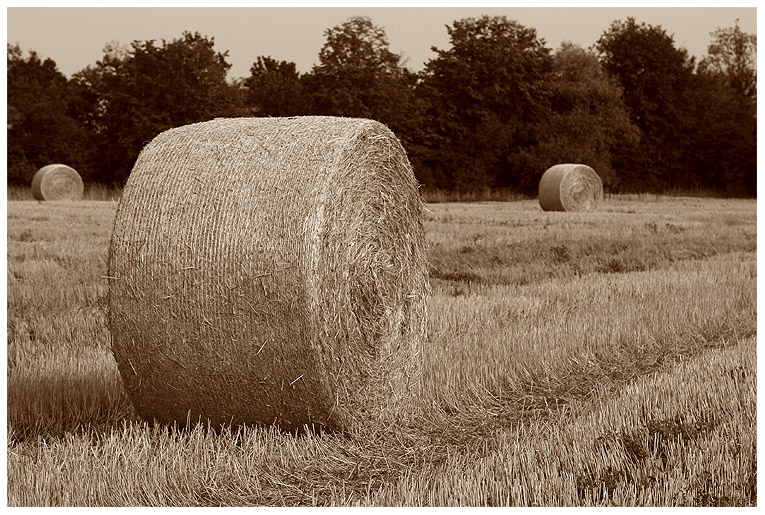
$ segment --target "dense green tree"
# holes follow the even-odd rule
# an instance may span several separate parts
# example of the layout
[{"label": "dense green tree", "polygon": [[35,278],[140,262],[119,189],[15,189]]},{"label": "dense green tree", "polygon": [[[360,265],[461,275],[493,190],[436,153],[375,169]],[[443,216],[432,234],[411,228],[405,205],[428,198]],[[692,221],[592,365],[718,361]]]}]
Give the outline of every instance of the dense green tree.
[{"label": "dense green tree", "polygon": [[157,44],[154,40],[133,42],[127,50],[108,46],[102,59],[93,67],[89,67],[75,75],[74,79],[82,90],[90,91],[90,97],[83,102],[90,105],[92,114],[87,116],[88,108],[80,112],[97,132],[100,142],[101,180],[108,182],[125,180],[142,147],[161,132],[170,128],[232,114],[238,111],[236,89],[226,82],[226,74],[231,65],[226,60],[228,53],[214,51],[214,41],[196,33],[184,32],[181,38]]},{"label": "dense green tree", "polygon": [[309,108],[300,74],[297,70],[294,62],[278,61],[270,57],[259,56],[250,69],[250,76],[243,82],[246,89],[245,102],[253,116],[291,116],[305,114]]},{"label": "dense green tree", "polygon": [[426,64],[418,91],[428,104],[426,117],[428,155],[424,162],[437,187],[465,190],[492,186],[509,186],[530,192],[535,189],[533,149],[539,139],[536,130],[539,121],[547,118],[549,93],[544,80],[551,68],[550,51],[534,30],[504,17],[485,17],[456,20],[448,30],[451,47],[445,50],[433,48],[437,56]]},{"label": "dense green tree", "polygon": [[659,26],[652,26],[637,22],[629,17],[626,22],[615,21],[596,43],[602,65],[611,74],[618,79],[624,91],[624,99],[630,113],[631,120],[641,131],[641,141],[634,151],[617,156],[618,168],[640,172],[625,187],[642,190],[650,189],[658,190],[678,185],[675,178],[685,173],[683,158],[689,145],[688,128],[693,121],[685,110],[684,98],[693,76],[694,62],[685,49],[676,48],[672,37]]},{"label": "dense green tree", "polygon": [[539,124],[539,135],[537,181],[546,168],[557,163],[584,163],[594,168],[603,180],[605,186],[614,189],[619,188],[619,179],[612,166],[612,154],[615,149],[628,147],[637,144],[639,132],[630,122],[628,112],[623,100],[621,86],[605,72],[594,53],[573,44],[564,42],[553,56],[552,69],[549,78],[551,116]]},{"label": "dense green tree", "polygon": [[75,167],[87,181],[90,177],[90,163],[91,151],[90,136],[83,125],[71,113],[72,107],[76,102],[76,96],[70,88],[66,77],[58,70],[55,62],[48,58],[43,60],[33,50],[25,58],[18,45],[8,45],[7,68],[8,120],[7,125],[7,179],[10,184],[27,185],[38,168],[45,165],[60,162]]}]

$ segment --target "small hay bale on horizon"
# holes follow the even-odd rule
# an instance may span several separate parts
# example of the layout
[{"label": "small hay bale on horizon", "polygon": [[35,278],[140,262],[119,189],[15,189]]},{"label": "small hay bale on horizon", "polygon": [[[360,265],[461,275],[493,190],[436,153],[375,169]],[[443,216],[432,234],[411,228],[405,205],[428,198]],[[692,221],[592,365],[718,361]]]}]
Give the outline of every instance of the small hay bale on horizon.
[{"label": "small hay bale on horizon", "polygon": [[84,188],[83,182],[78,172],[69,166],[62,164],[51,164],[43,167],[38,170],[33,178],[31,185],[32,193],[34,199],[40,201],[73,201],[80,200],[83,194]]},{"label": "small hay bale on horizon", "polygon": [[592,211],[597,208],[603,197],[603,187],[601,178],[591,167],[581,164],[557,164],[547,169],[539,182],[539,201],[541,208],[545,211]]},{"label": "small hay bale on horizon", "polygon": [[209,422],[213,425],[274,424],[289,431],[311,423],[341,431],[400,416],[416,395],[421,371],[421,344],[425,333],[427,278],[422,202],[412,168],[400,143],[387,127],[372,120],[326,117],[217,119],[165,131],[143,149],[122,193],[109,250],[109,321],[113,352],[127,392],[141,417],[166,423]]}]

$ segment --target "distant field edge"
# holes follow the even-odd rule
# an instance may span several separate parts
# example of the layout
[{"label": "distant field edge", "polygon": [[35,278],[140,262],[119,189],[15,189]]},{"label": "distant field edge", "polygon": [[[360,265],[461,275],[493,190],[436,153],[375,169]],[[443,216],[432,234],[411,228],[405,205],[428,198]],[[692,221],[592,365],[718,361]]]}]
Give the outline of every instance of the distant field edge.
[{"label": "distant field edge", "polygon": [[[535,196],[524,194],[509,188],[490,188],[470,190],[447,190],[420,186],[420,194],[426,203],[435,203],[507,202],[529,200],[536,200]],[[661,192],[635,192],[625,193],[605,192],[604,197],[605,203],[610,200],[645,201],[668,199],[681,197],[734,199],[743,199],[756,200],[756,197],[742,197],[719,191],[707,190],[698,190],[678,188]],[[121,196],[122,188],[118,186],[106,185],[99,183],[86,183],[82,199],[103,201],[118,200]],[[34,201],[31,188],[17,185],[9,185],[7,189],[7,201]]]}]

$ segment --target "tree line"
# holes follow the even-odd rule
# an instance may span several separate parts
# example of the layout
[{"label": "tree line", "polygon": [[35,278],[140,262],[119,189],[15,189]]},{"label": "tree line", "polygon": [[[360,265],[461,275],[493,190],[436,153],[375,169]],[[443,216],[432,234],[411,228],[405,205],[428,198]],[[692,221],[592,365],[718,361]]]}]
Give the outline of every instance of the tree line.
[{"label": "tree line", "polygon": [[58,161],[76,168],[86,181],[118,185],[125,181],[142,147],[165,129],[218,117],[324,115],[373,118],[389,126],[404,144],[418,178],[425,187],[461,191],[500,187],[534,195],[543,170],[559,162],[587,163],[601,175],[607,192],[661,192],[669,190],[705,190],[727,195],[756,195],[756,36],[745,33],[736,25],[713,31],[707,53],[698,63],[661,28],[629,19],[614,21],[589,50],[566,42],[553,52],[533,29],[502,16],[459,19],[447,28],[450,46],[435,53],[418,74],[406,68],[402,56],[391,51],[385,31],[366,17],[354,17],[324,32],[326,40],[310,73],[299,73],[294,63],[259,55],[246,77],[228,81],[228,53],[215,50],[214,39],[190,31],[171,41],[135,41],[128,46],[108,43],[100,60],[66,79],[51,59],[42,59],[32,50],[26,57],[17,45],[8,45],[8,184],[28,184],[38,167]]}]

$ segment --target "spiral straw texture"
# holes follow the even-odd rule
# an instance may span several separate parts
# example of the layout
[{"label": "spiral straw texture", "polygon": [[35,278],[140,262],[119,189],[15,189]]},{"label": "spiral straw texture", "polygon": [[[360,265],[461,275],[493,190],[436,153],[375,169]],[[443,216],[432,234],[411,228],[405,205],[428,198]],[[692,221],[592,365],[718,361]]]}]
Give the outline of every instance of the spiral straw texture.
[{"label": "spiral straw texture", "polygon": [[109,318],[112,348],[125,387],[141,417],[166,422],[208,422],[218,424],[275,424],[288,430],[310,423],[341,430],[399,416],[417,391],[421,367],[420,348],[426,325],[427,272],[424,251],[423,207],[411,166],[399,141],[385,126],[372,120],[326,117],[218,119],[165,131],[144,147],[125,186],[116,217],[109,253]]},{"label": "spiral straw texture", "polygon": [[558,164],[547,169],[540,180],[539,189],[539,201],[541,208],[545,211],[591,211],[596,209],[603,197],[603,187],[601,179],[595,171],[588,166],[580,164]]},{"label": "spiral straw texture", "polygon": [[81,199],[84,188],[83,182],[77,171],[70,167],[62,164],[50,164],[39,169],[33,178],[31,186],[33,198],[40,201],[44,200],[51,201],[61,200],[72,201]]}]

